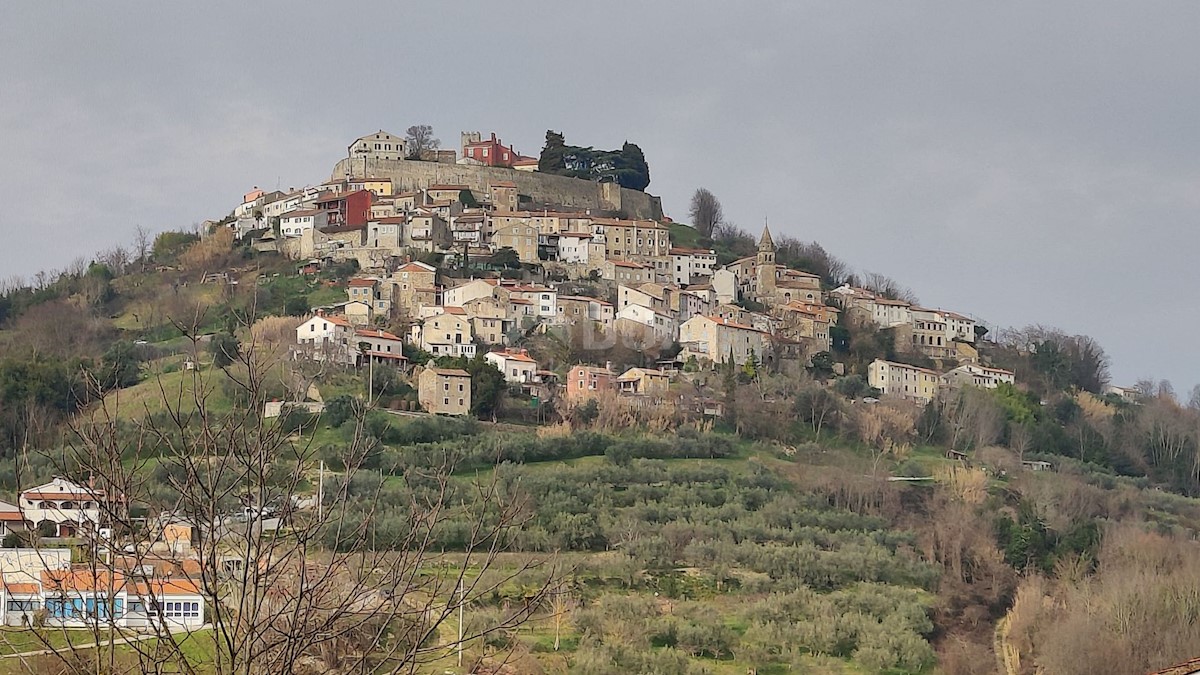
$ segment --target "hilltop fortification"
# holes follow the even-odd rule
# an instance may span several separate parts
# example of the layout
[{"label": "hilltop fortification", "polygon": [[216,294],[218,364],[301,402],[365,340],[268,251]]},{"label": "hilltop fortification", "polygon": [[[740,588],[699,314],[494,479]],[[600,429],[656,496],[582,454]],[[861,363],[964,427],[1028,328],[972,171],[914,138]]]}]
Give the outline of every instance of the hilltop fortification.
[{"label": "hilltop fortification", "polygon": [[640,191],[623,188],[614,183],[600,183],[574,178],[504,168],[407,160],[344,158],[334,167],[331,178],[337,180],[349,175],[390,178],[397,191],[411,191],[441,184],[462,184],[478,194],[485,194],[489,183],[509,181],[515,184],[520,195],[527,197],[533,206],[550,205],[621,214],[628,218],[661,220],[662,211],[660,198]]}]

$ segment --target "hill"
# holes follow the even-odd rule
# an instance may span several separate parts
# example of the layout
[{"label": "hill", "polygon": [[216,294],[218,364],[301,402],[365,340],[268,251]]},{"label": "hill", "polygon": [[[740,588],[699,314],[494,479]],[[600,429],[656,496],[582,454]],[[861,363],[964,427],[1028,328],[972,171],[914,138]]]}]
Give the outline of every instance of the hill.
[{"label": "hill", "polygon": [[[400,368],[296,356],[296,329],[316,306],[331,312],[354,277],[375,284],[349,261],[317,266],[258,252],[219,227],[203,236],[166,232],[135,258],[110,255],[0,294],[0,495],[15,504],[21,491],[62,475],[104,495],[105,537],[30,522],[13,506],[5,545],[70,546],[79,569],[159,575],[144,584],[194,581],[218,636],[238,625],[241,637],[148,656],[121,646],[122,658],[252,665],[247,672],[276,672],[295,663],[312,673],[402,667],[419,672],[454,672],[869,673],[1026,673],[1144,672],[1192,657],[1200,638],[1194,563],[1200,523],[1200,411],[1160,385],[1106,393],[1106,357],[1094,340],[1047,328],[974,333],[975,362],[1011,375],[1009,382],[938,388],[927,400],[883,394],[868,381],[871,365],[881,359],[935,376],[933,356],[898,348],[897,329],[841,317],[829,326],[830,348],[789,369],[751,356],[742,362],[682,363],[657,397],[600,392],[572,401],[553,388],[510,382],[482,356],[437,357],[405,344]],[[508,347],[537,362],[539,378],[563,380],[582,361],[614,376],[625,368],[656,369],[673,351],[584,345],[569,328],[524,326]],[[468,370],[476,419],[428,415],[418,409],[421,370],[430,366]],[[847,267],[816,244],[778,238],[778,262],[820,294],[851,281]],[[702,249],[727,262],[754,255],[761,243],[731,226],[709,238],[675,222],[668,229],[674,247]],[[599,279],[567,283],[562,296],[603,307]],[[495,279],[475,285],[550,292],[527,264],[507,286]],[[184,554],[165,542],[166,525],[195,527]],[[872,299],[906,295],[899,283],[875,277]],[[12,645],[27,645],[44,633],[15,629]],[[97,610],[70,631],[105,628]],[[265,417],[268,402],[287,401],[278,417]],[[409,336],[409,318],[383,328]],[[54,625],[45,604],[30,619]],[[756,315],[754,301],[744,301],[735,310]]]}]

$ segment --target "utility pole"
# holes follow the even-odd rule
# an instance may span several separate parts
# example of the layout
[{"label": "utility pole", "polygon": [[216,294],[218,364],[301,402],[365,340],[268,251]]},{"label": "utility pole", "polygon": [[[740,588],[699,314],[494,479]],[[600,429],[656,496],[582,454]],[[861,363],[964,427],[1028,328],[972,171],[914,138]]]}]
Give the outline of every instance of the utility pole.
[{"label": "utility pole", "polygon": [[462,666],[463,654],[464,618],[464,597],[465,593],[461,576],[459,582],[459,617],[457,655],[458,668]]},{"label": "utility pole", "polygon": [[318,484],[317,505],[318,522],[321,518],[323,513],[323,490],[324,462],[322,459],[319,464]]}]

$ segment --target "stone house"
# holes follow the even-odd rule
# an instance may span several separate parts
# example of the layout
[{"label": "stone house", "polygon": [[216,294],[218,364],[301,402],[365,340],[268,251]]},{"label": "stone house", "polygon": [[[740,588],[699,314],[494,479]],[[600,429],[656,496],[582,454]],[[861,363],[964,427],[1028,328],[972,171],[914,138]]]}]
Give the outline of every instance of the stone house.
[{"label": "stone house", "polygon": [[761,360],[768,346],[768,334],[750,326],[726,320],[716,316],[694,316],[680,326],[678,339],[683,348],[681,358],[686,359],[694,355],[698,360],[706,360],[714,364],[724,363],[730,360],[737,364],[742,364],[752,356]]},{"label": "stone house", "polygon": [[433,414],[452,415],[468,415],[471,407],[471,377],[465,370],[427,367],[418,376],[418,400],[425,411]]},{"label": "stone house", "polygon": [[514,250],[517,254],[520,263],[535,264],[539,262],[538,251],[538,230],[535,226],[519,223],[515,223],[495,229],[492,239],[493,245],[496,250],[507,248]]},{"label": "stone house", "polygon": [[653,281],[654,279],[653,269],[638,263],[607,259],[601,266],[601,277],[606,280],[628,285],[636,285]]},{"label": "stone house", "polygon": [[616,379],[619,393],[627,395],[661,395],[667,393],[669,386],[669,376],[661,370],[634,367],[626,371]]},{"label": "stone house", "polygon": [[355,140],[347,149],[347,157],[351,158],[352,162],[356,160],[364,163],[368,160],[400,160],[406,158],[406,142],[403,138],[381,130],[376,133],[365,136]]}]

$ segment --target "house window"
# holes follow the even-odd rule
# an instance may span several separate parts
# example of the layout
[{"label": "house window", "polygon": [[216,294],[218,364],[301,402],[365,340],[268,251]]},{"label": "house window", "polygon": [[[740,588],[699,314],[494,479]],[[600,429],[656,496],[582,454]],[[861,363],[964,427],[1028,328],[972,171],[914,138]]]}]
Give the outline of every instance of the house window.
[{"label": "house window", "polygon": [[464,400],[465,399],[461,398],[458,400],[459,406],[463,406],[464,404]]},{"label": "house window", "polygon": [[445,403],[443,404],[448,406],[449,404],[449,398],[444,398],[443,401]]}]

